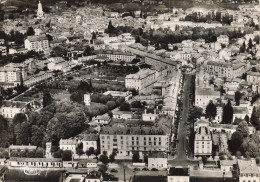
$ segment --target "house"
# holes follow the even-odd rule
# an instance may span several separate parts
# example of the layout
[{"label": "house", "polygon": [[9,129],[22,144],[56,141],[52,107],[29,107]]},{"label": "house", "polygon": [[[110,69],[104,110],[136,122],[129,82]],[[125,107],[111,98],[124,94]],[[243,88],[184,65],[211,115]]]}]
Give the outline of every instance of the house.
[{"label": "house", "polygon": [[120,119],[127,119],[125,120],[130,119],[132,118],[132,112],[130,111],[112,111],[113,115],[113,118]]},{"label": "house", "polygon": [[99,144],[97,144],[99,137],[100,136],[93,134],[86,134],[81,141],[83,145],[83,151],[86,151],[91,147],[95,148],[93,149],[95,150],[97,149],[97,145]]},{"label": "house", "polygon": [[110,123],[111,119],[107,114],[103,115],[100,115],[95,117],[94,119],[95,123],[99,124],[106,125]]},{"label": "house", "polygon": [[150,155],[148,157],[148,168],[150,169],[154,168],[161,169],[167,169],[167,155],[165,153],[161,152],[152,152],[154,153],[150,153]]},{"label": "house", "polygon": [[214,88],[206,88],[196,87],[195,92],[195,106],[197,106],[205,109],[209,102],[212,101],[214,102],[212,103],[216,103],[218,98],[220,98],[220,93],[219,91],[215,91]]},{"label": "house", "polygon": [[78,162],[76,161],[63,161],[63,167],[66,168],[76,168],[78,166]]},{"label": "house", "polygon": [[36,36],[28,36],[26,40],[24,41],[25,47],[26,49],[30,50],[41,51],[45,52],[49,50],[49,41],[46,35],[40,35]]},{"label": "house", "polygon": [[132,182],[167,182],[167,176],[166,171],[137,171],[133,177],[133,178]]},{"label": "house", "polygon": [[76,153],[77,140],[75,139],[61,139],[59,143],[59,146],[61,150],[68,150],[72,151],[73,154],[77,154]]},{"label": "house", "polygon": [[175,167],[173,167],[169,169],[169,173],[167,178],[167,182],[188,182],[190,181],[189,172],[189,168]]},{"label": "house", "polygon": [[110,95],[114,97],[124,97],[126,101],[130,99],[132,96],[132,92],[130,91],[123,92],[119,91],[107,91],[102,94],[104,95]]},{"label": "house", "polygon": [[142,113],[142,120],[145,121],[153,121],[154,122],[158,115],[156,112],[156,111],[155,109],[154,113],[147,113],[145,108],[145,113]]},{"label": "house", "polygon": [[238,120],[238,118],[244,120],[246,116],[248,116],[250,120],[253,109],[254,108],[250,106],[246,107],[237,106],[233,106],[233,123],[237,117]]},{"label": "house", "polygon": [[90,173],[86,175],[84,181],[89,182],[101,182],[100,178],[97,174],[91,173]]},{"label": "house", "polygon": [[28,102],[16,101],[12,101],[6,100],[2,102],[2,105],[0,109],[0,113],[3,117],[8,118],[14,118],[15,115],[19,113],[24,113],[27,109],[29,105],[29,103]]},{"label": "house", "polygon": [[29,167],[38,168],[36,167],[43,168],[62,168],[63,166],[62,159],[60,158],[27,158],[11,157],[9,160],[9,165],[12,167]]},{"label": "house", "polygon": [[233,167],[236,163],[237,165],[237,160],[220,160],[220,164],[222,172],[223,171],[231,171],[232,173]]},{"label": "house", "polygon": [[79,159],[77,160],[78,162],[77,167],[80,168],[96,168],[97,166],[97,159]]},{"label": "house", "polygon": [[239,177],[239,182],[248,182],[250,181],[255,182],[259,182],[259,172],[258,167],[256,163],[255,159],[251,159],[247,160],[238,159],[238,163]]}]

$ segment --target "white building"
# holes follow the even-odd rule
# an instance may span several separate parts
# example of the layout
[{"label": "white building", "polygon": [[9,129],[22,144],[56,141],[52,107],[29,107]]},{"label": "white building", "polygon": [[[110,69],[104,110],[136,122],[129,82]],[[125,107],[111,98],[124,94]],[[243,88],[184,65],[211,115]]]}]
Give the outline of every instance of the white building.
[{"label": "white building", "polygon": [[86,151],[91,147],[93,147],[95,151],[97,148],[97,143],[99,136],[92,134],[86,134],[88,135],[84,135],[83,139],[81,141],[83,145],[83,149],[84,153]]},{"label": "white building", "polygon": [[28,104],[29,106],[29,102],[13,101],[5,100],[7,101],[3,101],[2,106],[0,109],[0,113],[3,117],[8,118],[14,118],[15,115],[19,113],[24,113],[27,109]]},{"label": "white building", "polygon": [[202,117],[200,120],[195,123],[196,127],[194,127],[195,132],[194,149],[194,156],[211,156],[212,152],[212,137],[211,132],[209,128],[209,122]]},{"label": "white building", "polygon": [[12,167],[29,167],[38,168],[36,167],[43,168],[61,168],[63,167],[62,163],[62,159],[60,158],[25,158],[11,157],[9,161],[9,165]]},{"label": "white building", "polygon": [[239,182],[259,182],[259,172],[258,167],[256,163],[255,159],[244,160],[238,159],[239,176]]},{"label": "white building", "polygon": [[72,151],[73,154],[76,154],[76,150],[77,142],[75,139],[61,139],[59,143],[59,146],[61,150],[68,150]]},{"label": "white building", "polygon": [[168,164],[167,161],[167,155],[162,152],[155,152],[151,153],[148,157],[148,168],[150,169],[154,168],[159,169],[167,169]]},{"label": "white building", "polygon": [[40,35],[38,36],[28,36],[26,40],[24,41],[25,47],[26,49],[30,50],[41,51],[45,52],[49,50],[49,42],[48,38],[44,35]]},{"label": "white building", "polygon": [[171,168],[169,169],[169,173],[167,178],[167,182],[189,182],[190,178],[189,180],[189,168],[185,168],[179,167],[181,168],[177,167],[179,168],[176,167]]},{"label": "white building", "polygon": [[43,11],[41,2],[39,0],[38,6],[37,15],[37,19],[43,19],[44,17],[44,12]]},{"label": "white building", "polygon": [[151,85],[156,82],[157,78],[156,75],[156,71],[148,69],[141,69],[140,71],[135,74],[130,74],[125,77],[125,84],[126,88],[132,88],[140,91],[141,90]]},{"label": "white building", "polygon": [[195,106],[197,106],[205,109],[209,102],[212,101],[214,102],[212,103],[216,103],[217,99],[220,98],[220,92],[218,91],[214,91],[214,88],[206,88],[196,87],[195,94]]},{"label": "white building", "polygon": [[90,99],[90,94],[84,94],[84,102],[86,106],[90,106],[91,98]]}]

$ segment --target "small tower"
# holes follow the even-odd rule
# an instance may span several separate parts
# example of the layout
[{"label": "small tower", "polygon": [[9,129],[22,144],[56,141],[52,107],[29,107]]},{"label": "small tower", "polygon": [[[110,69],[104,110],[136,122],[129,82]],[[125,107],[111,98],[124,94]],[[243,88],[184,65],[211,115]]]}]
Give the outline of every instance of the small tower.
[{"label": "small tower", "polygon": [[37,19],[43,19],[44,17],[44,12],[43,11],[41,2],[39,1],[37,13]]},{"label": "small tower", "polygon": [[46,158],[52,158],[51,151],[52,143],[50,142],[46,142]]},{"label": "small tower", "polygon": [[90,98],[90,94],[84,94],[84,102],[86,106],[90,106],[91,99]]}]

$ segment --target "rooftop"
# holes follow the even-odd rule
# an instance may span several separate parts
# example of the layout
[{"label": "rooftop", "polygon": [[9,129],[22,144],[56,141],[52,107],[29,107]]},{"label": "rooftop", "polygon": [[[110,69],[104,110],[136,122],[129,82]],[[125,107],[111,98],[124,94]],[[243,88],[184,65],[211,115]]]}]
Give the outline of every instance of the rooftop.
[{"label": "rooftop", "polygon": [[74,139],[61,139],[59,143],[61,145],[76,145],[77,143],[78,142]]},{"label": "rooftop", "polygon": [[219,91],[215,91],[210,88],[204,88],[196,87],[196,95],[206,95],[215,96],[219,96],[220,98],[220,92]]},{"label": "rooftop", "polygon": [[125,77],[127,79],[143,79],[148,76],[156,73],[156,72],[155,70],[145,69],[141,69],[140,71],[135,74],[130,74]]},{"label": "rooftop", "polygon": [[11,156],[10,161],[25,162],[62,162],[62,159],[60,158],[22,158],[16,157],[12,157]]},{"label": "rooftop", "polygon": [[11,145],[10,144],[9,149],[15,149],[13,150],[18,149],[24,150],[27,149],[32,150],[37,148],[37,146],[29,145]]},{"label": "rooftop", "polygon": [[149,158],[167,158],[167,155],[163,152],[153,152],[149,154]]},{"label": "rooftop", "polygon": [[257,164],[256,166],[256,161],[254,159],[246,160],[238,159],[238,166],[241,174],[242,173],[256,173],[260,172],[258,170]]},{"label": "rooftop", "polygon": [[173,167],[171,168],[170,168],[169,172],[169,176],[189,176],[189,168],[179,168]]},{"label": "rooftop", "polygon": [[27,38],[30,42],[34,42],[39,41],[48,40],[48,39],[46,35],[40,35],[38,36],[28,36]]},{"label": "rooftop", "polygon": [[114,127],[103,127],[100,133],[104,135],[166,135],[166,132],[160,128],[152,127],[126,127],[122,128]]}]

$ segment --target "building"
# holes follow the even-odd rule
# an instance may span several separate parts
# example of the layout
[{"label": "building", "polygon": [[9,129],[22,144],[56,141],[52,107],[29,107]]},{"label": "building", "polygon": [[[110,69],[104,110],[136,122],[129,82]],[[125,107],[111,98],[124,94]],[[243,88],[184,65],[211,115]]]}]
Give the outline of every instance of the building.
[{"label": "building", "polygon": [[46,142],[46,146],[45,155],[46,158],[52,158],[51,150],[52,146],[52,143],[50,142]]},{"label": "building", "polygon": [[132,156],[133,153],[138,152],[141,157],[145,153],[149,152],[162,151],[166,152],[169,151],[169,141],[170,137],[168,133],[159,128],[151,127],[126,127],[122,128],[114,127],[103,127],[100,133],[100,142],[101,154],[103,151],[107,151],[108,155],[116,151],[117,156]]},{"label": "building", "polygon": [[90,94],[84,94],[84,102],[86,106],[90,106],[91,98],[90,99]]},{"label": "building", "polygon": [[27,68],[22,66],[22,65],[17,64],[13,63],[10,63],[0,68],[0,83],[11,83],[15,86],[19,85],[21,81],[22,78],[25,79],[27,78]]},{"label": "building", "polygon": [[25,167],[42,168],[61,168],[63,167],[62,160],[61,158],[25,158],[11,157],[9,160],[9,165],[12,167]]},{"label": "building", "polygon": [[219,35],[221,36],[217,37],[217,43],[218,41],[221,45],[222,44],[226,46],[229,45],[229,37],[226,35]]},{"label": "building", "polygon": [[259,172],[258,167],[256,163],[255,159],[251,159],[247,160],[238,159],[238,163],[239,178],[239,182],[259,182]]},{"label": "building", "polygon": [[228,171],[232,172],[233,168],[234,165],[237,164],[237,160],[220,160],[220,164],[222,172],[223,171]]},{"label": "building", "polygon": [[253,109],[253,107],[251,106],[245,107],[237,106],[233,106],[233,121],[234,123],[235,119],[240,119],[244,120],[247,115],[249,117],[249,121],[250,120]]},{"label": "building", "polygon": [[167,182],[188,182],[190,181],[189,172],[189,168],[181,168],[183,167],[177,168],[178,167],[174,167],[169,169],[169,173],[167,178]]},{"label": "building", "polygon": [[251,84],[255,84],[258,83],[259,85],[260,81],[260,73],[258,72],[253,72],[249,71],[248,73],[247,71],[247,76],[246,81]]},{"label": "building", "polygon": [[68,150],[72,151],[73,154],[76,154],[76,150],[77,142],[75,139],[61,139],[59,143],[59,146],[61,150]]},{"label": "building", "polygon": [[214,102],[212,103],[216,103],[218,98],[220,98],[220,93],[219,91],[215,91],[214,88],[206,88],[196,87],[195,92],[195,106],[197,106],[205,109],[209,102],[212,101]]},{"label": "building", "polygon": [[168,164],[167,161],[167,155],[165,153],[161,152],[152,152],[154,153],[150,153],[150,155],[148,157],[148,168],[150,169],[154,168],[159,169],[167,169]]},{"label": "building", "polygon": [[132,92],[128,91],[124,92],[118,91],[107,91],[102,94],[104,95],[110,95],[114,97],[124,97],[126,101],[130,99],[132,96]]},{"label": "building", "polygon": [[156,75],[156,71],[148,69],[141,69],[140,71],[135,74],[130,74],[125,77],[125,84],[126,88],[135,89],[140,91],[145,88],[151,85],[156,82],[157,78]]},{"label": "building", "polygon": [[101,125],[106,125],[110,123],[111,119],[107,114],[103,114],[105,115],[99,115],[94,118],[95,123]]},{"label": "building", "polygon": [[146,54],[145,59],[145,63],[146,63],[155,67],[164,67],[166,66],[171,69],[178,69],[178,65],[176,61],[173,61],[167,58],[163,58],[163,57],[151,54]]},{"label": "building", "polygon": [[37,15],[37,19],[43,19],[44,17],[44,12],[43,11],[41,2],[39,0],[38,6]]},{"label": "building", "polygon": [[206,66],[205,69],[205,70],[207,73],[216,77],[223,78],[235,78],[243,75],[246,71],[246,66],[241,64],[237,64],[233,65],[229,63],[217,62],[212,61],[208,61]]},{"label": "building", "polygon": [[81,141],[83,145],[83,150],[84,152],[88,150],[90,147],[94,148],[94,150],[96,150],[98,146],[98,142],[99,136],[98,136],[94,134],[86,134]]},{"label": "building", "polygon": [[137,171],[133,177],[133,178],[132,182],[167,182],[167,172],[165,171]]},{"label": "building", "polygon": [[24,41],[25,47],[25,48],[29,50],[33,50],[41,52],[44,52],[49,51],[49,41],[46,35],[40,35],[38,36],[28,36],[26,40]]},{"label": "building", "polygon": [[28,86],[29,87],[36,84],[41,82],[52,78],[53,76],[53,72],[49,71],[40,71],[39,73],[32,75],[29,77],[26,78],[28,79],[24,79],[24,85]]},{"label": "building", "polygon": [[194,149],[194,156],[211,156],[212,152],[212,137],[211,132],[209,128],[209,122],[202,117],[199,121],[196,122],[196,127],[194,127],[195,132]]},{"label": "building", "polygon": [[121,61],[130,62],[137,57],[136,56],[136,55],[128,53],[118,52],[113,51],[111,52],[112,51],[108,51],[106,52],[102,52],[98,53],[98,56],[105,57],[106,57],[110,60],[115,61]]},{"label": "building", "polygon": [[113,115],[113,118],[120,119],[127,119],[125,120],[130,119],[132,118],[132,112],[130,111],[112,111]]},{"label": "building", "polygon": [[8,118],[14,118],[15,115],[19,113],[23,113],[26,112],[26,111],[30,104],[30,102],[14,101],[6,100],[2,102],[2,105],[0,109],[0,113],[3,117]]}]

